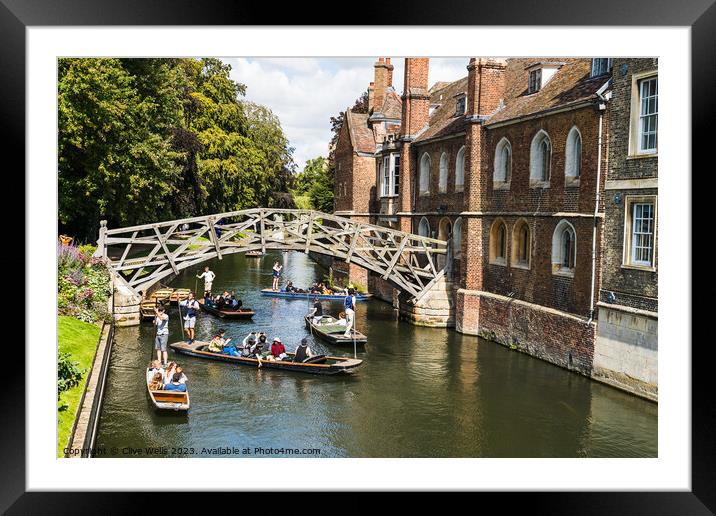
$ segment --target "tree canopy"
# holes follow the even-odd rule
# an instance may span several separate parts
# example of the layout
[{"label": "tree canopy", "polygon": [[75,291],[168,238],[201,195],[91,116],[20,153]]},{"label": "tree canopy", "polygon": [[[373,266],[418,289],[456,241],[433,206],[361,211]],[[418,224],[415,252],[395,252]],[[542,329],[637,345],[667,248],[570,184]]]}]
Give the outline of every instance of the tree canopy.
[{"label": "tree canopy", "polygon": [[60,230],[86,240],[95,239],[100,219],[107,219],[112,227],[263,206],[287,205],[295,167],[291,148],[278,119],[268,108],[244,100],[246,86],[231,79],[229,65],[217,59],[163,59],[65,58],[58,61],[58,136],[59,216]]}]

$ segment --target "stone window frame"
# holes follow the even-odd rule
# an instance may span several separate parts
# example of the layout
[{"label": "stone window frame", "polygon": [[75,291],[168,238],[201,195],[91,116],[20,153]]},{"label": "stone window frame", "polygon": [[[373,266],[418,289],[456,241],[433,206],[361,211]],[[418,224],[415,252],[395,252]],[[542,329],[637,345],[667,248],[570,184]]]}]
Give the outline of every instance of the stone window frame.
[{"label": "stone window frame", "polygon": [[[508,254],[508,228],[505,220],[500,217],[494,220],[490,228],[489,239],[489,263],[494,265],[507,266],[508,262],[507,258]],[[502,227],[504,230],[502,245],[502,256],[498,255],[499,241],[500,236],[499,232]]]},{"label": "stone window frame", "polygon": [[460,93],[455,96],[456,98],[456,107],[455,116],[461,116],[465,115],[466,111],[466,103],[467,99],[465,93]]},{"label": "stone window frame", "polygon": [[[530,176],[529,178],[530,188],[547,188],[550,186],[552,158],[553,154],[553,147],[551,139],[548,133],[544,129],[540,129],[533,138],[530,147]],[[543,156],[542,145],[545,140],[549,143],[549,157],[546,164],[547,169],[545,174],[540,173],[544,167],[540,166],[545,164],[545,160]]]},{"label": "stone window frame", "polygon": [[656,149],[652,150],[640,150],[641,130],[640,131],[641,99],[641,83],[646,80],[657,78],[657,104],[658,102],[658,70],[652,70],[633,74],[631,78],[631,95],[630,104],[629,129],[628,158],[646,158],[658,156],[658,107],[656,114],[657,125],[656,140]]},{"label": "stone window frame", "polygon": [[[430,224],[428,219],[424,216],[420,219],[418,227],[418,235],[426,237],[430,237]],[[424,226],[426,228],[425,235],[421,230]]]},{"label": "stone window frame", "polygon": [[455,171],[455,192],[464,192],[465,167],[465,163],[466,147],[464,144],[458,151],[456,156]]},{"label": "stone window frame", "polygon": [[458,217],[453,224],[452,233],[453,259],[460,260],[462,257],[462,249],[461,247],[463,227],[463,221],[462,217]]},{"label": "stone window frame", "polygon": [[[515,223],[512,230],[511,255],[511,266],[517,268],[528,270],[531,269],[532,248],[533,246],[532,230],[528,222],[525,218],[520,218]],[[521,230],[525,227],[527,231],[526,242],[526,251],[527,257],[526,262],[521,260],[519,254],[522,247]]]},{"label": "stone window frame", "polygon": [[438,193],[447,193],[448,189],[449,165],[449,158],[447,152],[442,152],[440,157],[439,164],[438,191]]},{"label": "stone window frame", "polygon": [[[658,248],[658,194],[648,194],[646,195],[626,195],[624,198],[624,214],[622,268],[627,269],[641,270],[655,273],[657,269],[656,265]],[[653,239],[652,246],[652,261],[651,265],[643,265],[632,262],[632,237],[633,215],[633,205],[651,203],[654,207]]]},{"label": "stone window frame", "polygon": [[[572,223],[565,219],[561,219],[557,224],[553,233],[552,242],[552,255],[551,260],[552,270],[552,274],[567,277],[574,277],[576,268],[577,248],[577,233],[575,228]],[[573,242],[571,251],[572,257],[572,267],[565,267],[563,264],[565,258],[563,253],[564,247],[563,236],[566,230],[571,233]]]},{"label": "stone window frame", "polygon": [[[583,139],[578,127],[574,124],[568,133],[565,146],[565,187],[578,187],[580,184],[581,173],[583,169]],[[577,141],[579,142],[579,157],[578,166],[575,166],[574,152],[576,140]],[[575,168],[577,168],[577,173],[575,173]],[[575,139],[575,134],[578,139],[578,140]]]},{"label": "stone window frame", "polygon": [[[512,150],[510,140],[506,137],[502,137],[496,146],[493,164],[493,189],[510,189],[512,165]],[[508,162],[505,164],[502,158],[502,154],[505,149],[507,149],[508,155]],[[497,179],[501,168],[503,173],[499,174],[504,176],[504,180]]]},{"label": "stone window frame", "polygon": [[[425,196],[430,195],[431,169],[432,165],[430,156],[428,152],[424,152],[421,157],[419,164],[419,176],[418,187],[420,196]],[[424,183],[426,187],[424,190],[423,188]],[[424,175],[427,177],[423,180]],[[427,163],[427,166],[424,164]]]}]

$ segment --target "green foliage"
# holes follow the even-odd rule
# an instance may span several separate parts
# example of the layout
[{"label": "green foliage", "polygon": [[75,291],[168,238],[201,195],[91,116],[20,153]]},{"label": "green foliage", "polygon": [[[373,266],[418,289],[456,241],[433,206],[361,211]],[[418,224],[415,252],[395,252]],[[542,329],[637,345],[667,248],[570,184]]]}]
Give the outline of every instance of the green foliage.
[{"label": "green foliage", "polygon": [[[333,174],[328,165],[328,160],[323,157],[319,157],[307,161],[306,165],[303,171],[296,175],[294,183],[295,187],[293,193],[295,202],[298,205],[300,201],[305,207],[305,198],[307,197],[311,209],[327,213],[331,213],[334,207],[333,188]],[[297,200],[301,197],[301,201]]]},{"label": "green foliage", "polygon": [[58,355],[58,378],[57,382],[58,396],[58,411],[66,410],[68,406],[67,403],[61,401],[61,393],[78,385],[87,369],[79,369],[79,363],[72,360],[72,354],[60,351]]},{"label": "green foliage", "polygon": [[241,100],[247,88],[230,78],[231,67],[217,59],[145,59],[67,58],[58,61],[59,172],[59,218],[62,231],[86,240],[96,239],[99,220],[105,217],[111,226],[138,224],[214,212],[285,203],[285,194],[290,190],[293,167],[292,152],[277,117],[268,108]]}]

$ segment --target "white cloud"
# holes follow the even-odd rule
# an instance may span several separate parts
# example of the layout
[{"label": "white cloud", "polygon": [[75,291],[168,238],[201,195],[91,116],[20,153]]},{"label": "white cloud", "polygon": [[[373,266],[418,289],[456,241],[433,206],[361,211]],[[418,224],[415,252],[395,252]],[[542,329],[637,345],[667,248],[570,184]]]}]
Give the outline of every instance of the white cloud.
[{"label": "white cloud", "polygon": [[[247,86],[246,99],[269,107],[280,119],[291,146],[295,148],[294,158],[300,170],[306,161],[321,155],[326,157],[331,136],[330,117],[351,106],[373,79],[373,68],[374,58],[279,58],[224,58],[232,67],[231,78]],[[452,81],[465,76],[468,58],[432,58],[430,64],[430,84],[439,81]],[[403,74],[403,59],[393,58],[393,82],[398,92],[402,92]]]}]

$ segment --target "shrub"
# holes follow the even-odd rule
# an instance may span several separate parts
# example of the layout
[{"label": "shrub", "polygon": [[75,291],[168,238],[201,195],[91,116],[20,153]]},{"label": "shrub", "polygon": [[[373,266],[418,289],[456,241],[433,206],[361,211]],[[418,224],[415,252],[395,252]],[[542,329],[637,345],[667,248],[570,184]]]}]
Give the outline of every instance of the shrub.
[{"label": "shrub", "polygon": [[58,410],[62,411],[67,408],[67,404],[59,401],[61,393],[70,389],[79,384],[86,370],[78,368],[78,362],[73,361],[70,353],[64,352],[60,352],[58,356],[58,378],[57,382],[58,392]]},{"label": "shrub", "polygon": [[60,315],[68,315],[92,323],[109,319],[107,304],[111,291],[110,277],[106,259],[93,257],[94,246],[85,245],[78,248],[73,246],[58,246],[58,311]]}]

